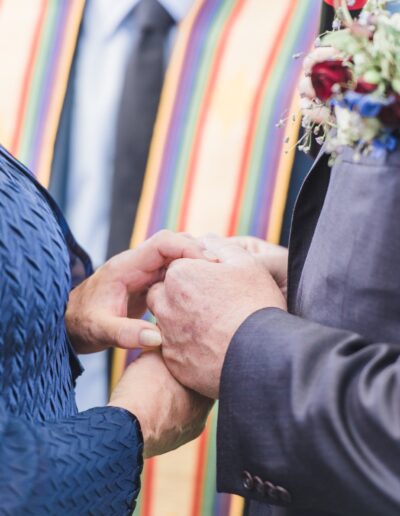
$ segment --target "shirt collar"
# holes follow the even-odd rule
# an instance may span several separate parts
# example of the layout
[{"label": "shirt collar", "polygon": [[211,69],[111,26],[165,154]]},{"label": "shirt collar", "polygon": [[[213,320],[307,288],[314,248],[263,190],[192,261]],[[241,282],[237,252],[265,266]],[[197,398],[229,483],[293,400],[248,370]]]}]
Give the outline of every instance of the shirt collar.
[{"label": "shirt collar", "polygon": [[[112,2],[109,0],[88,0],[87,5],[87,15],[85,24],[85,28],[91,32],[95,32],[102,36],[107,36],[113,33],[120,25],[132,12],[140,0],[120,0]],[[163,7],[167,10],[178,24],[186,15],[193,4],[195,0],[158,0]]]},{"label": "shirt collar", "polygon": [[187,14],[190,9],[194,3],[194,0],[159,0],[160,4],[165,8],[174,19],[176,23],[180,23]]}]

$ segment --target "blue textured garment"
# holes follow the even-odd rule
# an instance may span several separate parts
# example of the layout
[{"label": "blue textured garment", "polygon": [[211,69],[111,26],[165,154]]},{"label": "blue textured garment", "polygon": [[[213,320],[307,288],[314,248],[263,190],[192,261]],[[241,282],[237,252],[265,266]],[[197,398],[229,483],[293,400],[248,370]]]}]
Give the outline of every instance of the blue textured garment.
[{"label": "blue textured garment", "polygon": [[66,332],[64,315],[70,288],[91,273],[91,265],[87,256],[75,242],[61,214],[45,190],[41,188],[27,170],[0,147],[0,380],[0,515],[41,514],[83,515],[88,514],[122,515],[131,513],[140,486],[139,477],[142,466],[142,440],[138,422],[132,415],[122,409],[103,407],[77,414],[74,391],[75,380],[81,369]]}]

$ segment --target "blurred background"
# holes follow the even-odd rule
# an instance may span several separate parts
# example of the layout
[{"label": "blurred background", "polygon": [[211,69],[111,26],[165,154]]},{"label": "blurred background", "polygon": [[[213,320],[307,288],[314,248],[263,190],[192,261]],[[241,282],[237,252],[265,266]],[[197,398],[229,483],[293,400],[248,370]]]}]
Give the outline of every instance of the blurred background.
[{"label": "blurred background", "polygon": [[[224,235],[248,234],[287,245],[291,215],[297,191],[312,161],[294,149],[300,132],[299,99],[296,90],[301,72],[302,57],[313,45],[320,22],[322,0],[0,0],[0,143],[28,166],[57,199],[78,241],[92,257],[95,268],[112,255],[137,244],[161,228],[191,232],[197,236],[211,231]],[[146,462],[142,479],[142,495],[135,514],[139,516],[240,516],[245,510],[241,498],[215,493],[215,430],[218,410],[214,411],[200,439],[170,454]],[[77,384],[77,400],[79,409],[106,404],[109,387],[135,355],[122,351],[81,357],[86,371]]]}]

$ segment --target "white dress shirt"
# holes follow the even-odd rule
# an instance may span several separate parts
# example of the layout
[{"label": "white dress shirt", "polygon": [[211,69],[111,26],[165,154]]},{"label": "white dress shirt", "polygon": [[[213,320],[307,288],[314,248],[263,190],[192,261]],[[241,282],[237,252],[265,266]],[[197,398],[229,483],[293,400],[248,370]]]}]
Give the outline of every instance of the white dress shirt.
[{"label": "white dress shirt", "polygon": [[[115,146],[115,138],[117,117],[126,68],[134,40],[138,35],[135,25],[135,7],[140,0],[88,0],[85,12],[78,49],[74,90],[71,127],[71,141],[65,213],[71,228],[77,240],[92,258],[94,267],[101,265],[105,261],[110,227],[111,195]],[[86,372],[77,382],[77,402],[80,410],[106,403],[107,393],[107,362],[105,352],[81,357]],[[186,15],[194,0],[158,0],[178,23]],[[166,50],[168,57],[176,29],[172,28]]]}]

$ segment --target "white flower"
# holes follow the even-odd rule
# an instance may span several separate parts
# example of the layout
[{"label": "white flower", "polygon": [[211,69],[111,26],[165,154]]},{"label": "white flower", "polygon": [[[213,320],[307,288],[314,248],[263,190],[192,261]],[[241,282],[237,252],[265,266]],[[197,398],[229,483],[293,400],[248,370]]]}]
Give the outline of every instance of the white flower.
[{"label": "white flower", "polygon": [[337,125],[337,133],[336,138],[339,145],[352,145],[357,142],[363,141],[366,142],[370,142],[379,135],[383,125],[375,118],[363,118],[356,112],[337,106],[336,105],[335,110]]}]

